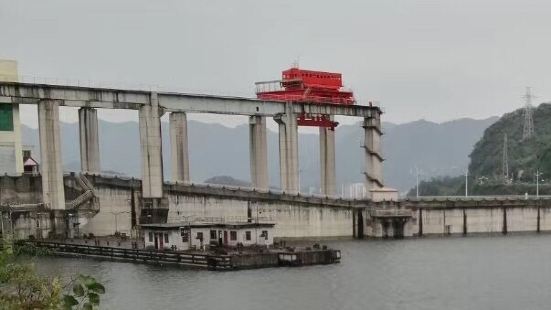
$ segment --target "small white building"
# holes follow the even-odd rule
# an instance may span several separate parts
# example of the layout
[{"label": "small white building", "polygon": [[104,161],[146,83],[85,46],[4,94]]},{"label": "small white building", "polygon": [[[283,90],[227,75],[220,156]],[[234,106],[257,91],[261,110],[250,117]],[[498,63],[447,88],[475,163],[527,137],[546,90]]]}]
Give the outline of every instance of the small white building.
[{"label": "small white building", "polygon": [[268,246],[273,245],[273,239],[274,223],[262,223],[234,222],[232,223],[175,223],[153,224],[144,224],[140,225],[144,239],[145,247],[158,250],[163,249],[181,250],[198,249],[204,249],[211,245],[219,245],[233,247],[240,245],[247,246],[255,245]]}]

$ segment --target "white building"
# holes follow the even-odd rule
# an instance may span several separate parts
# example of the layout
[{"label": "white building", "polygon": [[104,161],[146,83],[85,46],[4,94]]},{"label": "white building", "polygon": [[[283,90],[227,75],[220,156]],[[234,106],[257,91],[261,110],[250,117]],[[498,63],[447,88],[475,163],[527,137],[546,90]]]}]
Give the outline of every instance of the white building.
[{"label": "white building", "polygon": [[240,245],[247,246],[256,245],[269,246],[273,245],[273,233],[275,224],[271,223],[260,223],[236,222],[234,223],[176,223],[154,224],[144,224],[140,225],[144,238],[145,247],[153,249],[170,249],[175,250],[204,249],[211,245],[220,245],[234,247]]},{"label": "white building", "polygon": [[[21,143],[21,136],[19,112],[19,105],[0,101],[0,173],[17,174],[22,174],[24,169],[23,166],[23,157]],[[0,81],[17,82],[18,78],[17,62],[12,60],[0,60]]]}]

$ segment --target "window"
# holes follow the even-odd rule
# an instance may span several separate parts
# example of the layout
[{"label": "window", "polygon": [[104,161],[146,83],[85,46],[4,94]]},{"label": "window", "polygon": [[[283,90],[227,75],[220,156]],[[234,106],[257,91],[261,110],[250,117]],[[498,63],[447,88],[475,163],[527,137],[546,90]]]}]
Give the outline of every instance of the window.
[{"label": "window", "polygon": [[217,238],[217,231],[215,230],[210,230],[210,239],[212,240],[216,240]]},{"label": "window", "polygon": [[197,232],[196,236],[196,240],[197,238],[198,240],[203,241],[203,232]]},{"label": "window", "polygon": [[182,242],[188,242],[189,240],[189,230],[185,229],[181,229],[181,232]]},{"label": "window", "polygon": [[263,230],[261,236],[262,237],[266,238],[264,239],[267,240],[268,240],[268,232],[267,230]]},{"label": "window", "polygon": [[230,240],[232,241],[236,241],[237,239],[237,232],[235,231],[230,231]]},{"label": "window", "polygon": [[246,241],[250,241],[251,239],[251,231],[246,231],[245,234],[245,239]]},{"label": "window", "polygon": [[168,233],[164,233],[164,241],[165,243],[169,243],[169,238]]},{"label": "window", "polygon": [[13,122],[13,112],[12,105],[10,104],[0,104],[0,131],[13,131],[14,127]]},{"label": "window", "polygon": [[148,240],[149,242],[153,242],[153,233],[151,232],[149,232],[148,236]]}]

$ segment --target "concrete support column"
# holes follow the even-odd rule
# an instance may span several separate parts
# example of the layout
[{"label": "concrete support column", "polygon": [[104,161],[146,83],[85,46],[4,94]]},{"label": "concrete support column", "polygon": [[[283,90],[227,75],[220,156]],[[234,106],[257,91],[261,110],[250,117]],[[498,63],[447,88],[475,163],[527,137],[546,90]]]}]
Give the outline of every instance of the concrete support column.
[{"label": "concrete support column", "polygon": [[320,147],[320,163],[321,177],[320,181],[321,187],[321,193],[328,196],[334,196],[336,193],[336,179],[335,156],[335,133],[334,129],[323,127],[319,127]]},{"label": "concrete support column", "polygon": [[299,178],[298,147],[298,133],[297,118],[295,114],[293,113],[291,104],[289,102],[286,106],[286,113],[274,116],[274,120],[279,124],[279,144],[280,166],[280,181],[282,190],[291,193],[297,193],[300,191]]},{"label": "concrete support column", "polygon": [[78,112],[79,118],[79,128],[80,150],[81,170],[82,172],[97,173],[101,172],[100,163],[99,141],[98,126],[98,118],[96,109],[88,108],[80,108]]},{"label": "concrete support column", "polygon": [[250,116],[249,121],[249,137],[250,159],[250,166],[251,182],[253,187],[262,190],[268,190],[269,186],[268,181],[267,141],[266,124],[266,117],[262,116]]},{"label": "concrete support column", "polygon": [[[22,147],[21,138],[21,132],[20,113],[19,104],[12,104],[13,110],[12,108],[13,114],[13,126],[14,124],[13,133],[13,142],[15,154],[15,170],[17,174],[22,174],[24,171],[24,167]],[[10,132],[4,132],[4,134],[9,133]],[[0,135],[1,136],[1,132]]]},{"label": "concrete support column", "polygon": [[142,197],[146,199],[153,198],[162,198],[163,194],[163,176],[162,153],[161,126],[160,120],[161,112],[159,106],[157,93],[151,93],[150,104],[141,106],[139,110],[139,129],[141,149],[142,165]]},{"label": "concrete support column", "polygon": [[365,151],[366,167],[365,175],[366,177],[366,187],[368,191],[372,189],[379,189],[383,187],[383,159],[381,149],[381,134],[382,136],[381,125],[380,112],[377,112],[371,117],[364,119],[363,126],[365,134],[364,147]]},{"label": "concrete support column", "polygon": [[187,127],[187,117],[185,112],[172,112],[169,117],[169,118],[171,149],[171,156],[172,178],[173,182],[181,182],[188,183],[190,182],[189,163],[188,140]]},{"label": "concrete support column", "polygon": [[60,210],[65,209],[65,198],[63,178],[63,171],[61,149],[61,142],[59,122],[59,102],[50,100],[41,100],[38,105],[39,137],[40,143],[41,163],[40,167],[42,183],[43,201],[49,209],[56,209]]}]

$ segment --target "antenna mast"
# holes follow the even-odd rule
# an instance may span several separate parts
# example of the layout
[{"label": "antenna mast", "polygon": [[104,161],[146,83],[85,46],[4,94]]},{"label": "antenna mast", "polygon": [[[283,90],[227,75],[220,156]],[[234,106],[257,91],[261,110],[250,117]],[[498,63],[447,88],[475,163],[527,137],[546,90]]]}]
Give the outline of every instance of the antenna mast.
[{"label": "antenna mast", "polygon": [[522,97],[525,99],[524,118],[523,136],[522,139],[523,140],[530,138],[534,135],[533,113],[532,100],[535,98],[532,93],[531,88],[532,87],[526,87],[526,94]]}]

